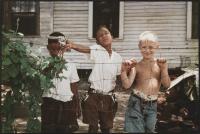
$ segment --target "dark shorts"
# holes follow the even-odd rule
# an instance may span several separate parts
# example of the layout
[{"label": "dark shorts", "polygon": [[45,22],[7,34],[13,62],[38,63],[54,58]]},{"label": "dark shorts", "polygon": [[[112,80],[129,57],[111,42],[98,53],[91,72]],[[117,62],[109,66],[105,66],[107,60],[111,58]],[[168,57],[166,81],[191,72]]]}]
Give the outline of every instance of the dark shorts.
[{"label": "dark shorts", "polygon": [[78,129],[78,125],[77,120],[75,108],[76,104],[72,101],[64,102],[56,100],[51,98],[45,98],[47,97],[43,98],[43,102],[41,108],[41,112],[42,128],[42,132],[72,132]]},{"label": "dark shorts", "polygon": [[113,126],[113,122],[115,114],[117,110],[117,102],[113,100],[111,95],[104,95],[96,93],[88,93],[89,97],[82,101],[82,106],[83,122],[90,125],[98,125],[98,123],[100,123],[100,127],[103,128],[112,128]]}]

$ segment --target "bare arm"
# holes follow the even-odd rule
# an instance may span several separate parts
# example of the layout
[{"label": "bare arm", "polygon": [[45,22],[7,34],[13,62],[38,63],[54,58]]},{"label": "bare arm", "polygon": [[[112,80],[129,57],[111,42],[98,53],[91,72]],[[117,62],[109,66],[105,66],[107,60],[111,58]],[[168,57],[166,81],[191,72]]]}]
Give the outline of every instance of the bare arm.
[{"label": "bare arm", "polygon": [[116,85],[114,91],[120,91],[121,87],[122,89],[122,84],[121,80],[120,75],[117,75],[116,80]]},{"label": "bare arm", "polygon": [[166,88],[170,87],[171,81],[169,76],[168,71],[169,70],[165,69],[161,71],[161,81],[162,85]]},{"label": "bare arm", "polygon": [[86,53],[90,53],[90,48],[87,46],[83,46],[85,45],[75,43],[71,41],[67,41],[66,44],[68,49],[73,49],[79,52]]},{"label": "bare arm", "polygon": [[136,67],[135,67],[137,63],[138,62],[134,59],[130,59],[132,60],[126,60],[122,63],[121,70],[121,76],[122,86],[126,89],[130,88],[135,79],[136,73]]},{"label": "bare arm", "polygon": [[121,76],[122,86],[126,89],[130,88],[135,79],[136,73],[135,67],[133,68],[131,68],[130,73],[129,71],[129,75],[127,71],[122,71]]},{"label": "bare arm", "polygon": [[76,96],[78,96],[78,93],[77,82],[73,83],[70,84],[72,93]]},{"label": "bare arm", "polygon": [[157,62],[161,70],[161,84],[166,88],[170,87],[171,82],[168,72],[168,65],[166,59],[157,59]]},{"label": "bare arm", "polygon": [[79,94],[78,93],[77,82],[73,83],[70,84],[72,93],[74,94],[73,99],[73,100],[75,104],[76,116],[79,118],[81,116],[81,112],[80,108],[81,110],[80,105]]}]

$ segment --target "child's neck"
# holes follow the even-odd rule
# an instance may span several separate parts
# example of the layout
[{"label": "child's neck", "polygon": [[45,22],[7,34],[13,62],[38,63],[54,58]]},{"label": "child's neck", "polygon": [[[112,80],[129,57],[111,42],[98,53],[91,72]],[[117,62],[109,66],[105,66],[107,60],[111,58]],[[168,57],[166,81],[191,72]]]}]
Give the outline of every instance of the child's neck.
[{"label": "child's neck", "polygon": [[112,54],[112,50],[111,46],[106,46],[108,47],[104,47],[109,54],[110,56]]},{"label": "child's neck", "polygon": [[154,60],[154,58],[150,58],[146,59],[144,58],[140,61],[145,62],[153,62]]}]

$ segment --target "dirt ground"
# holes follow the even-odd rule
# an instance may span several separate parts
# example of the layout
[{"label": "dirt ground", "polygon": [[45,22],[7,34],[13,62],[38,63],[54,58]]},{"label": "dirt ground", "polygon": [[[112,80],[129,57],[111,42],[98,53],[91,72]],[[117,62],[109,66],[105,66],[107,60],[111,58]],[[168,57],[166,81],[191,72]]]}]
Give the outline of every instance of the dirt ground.
[{"label": "dirt ground", "polygon": [[[116,116],[114,120],[114,126],[112,130],[111,131],[111,132],[116,133],[124,133],[123,129],[124,125],[124,116],[126,108],[127,102],[129,97],[129,93],[127,92],[117,92],[116,95],[118,102],[118,110],[116,114]],[[14,126],[17,132],[17,133],[21,133],[25,132],[26,123],[27,119],[19,118],[18,117],[15,121]],[[83,123],[82,121],[82,117],[81,116],[78,120],[79,128],[79,130],[74,133],[87,133],[88,129],[88,125]]]},{"label": "dirt ground", "polygon": [[[116,92],[116,95],[118,103],[118,110],[115,117],[114,122],[114,126],[112,130],[110,131],[113,133],[126,133],[123,131],[124,123],[124,117],[126,109],[126,108],[130,94],[130,92],[128,91],[124,92]],[[199,129],[198,131],[195,130],[194,132],[191,128],[189,129],[185,129],[181,126],[180,125],[176,125],[172,124],[171,128],[169,124],[164,124],[164,128],[162,124],[158,126],[157,127],[157,132],[162,133],[169,129],[162,129],[165,128],[170,127],[169,132],[176,132],[181,133],[187,130],[188,133],[192,133],[191,132],[196,134],[199,133]],[[15,120],[15,126],[14,126],[17,132],[17,133],[21,133],[25,132],[26,124],[27,119],[25,119],[19,118]],[[79,128],[75,133],[87,133],[88,129],[88,125],[83,123],[82,121],[82,117],[81,116],[78,120]],[[100,133],[100,130],[99,131]]]}]

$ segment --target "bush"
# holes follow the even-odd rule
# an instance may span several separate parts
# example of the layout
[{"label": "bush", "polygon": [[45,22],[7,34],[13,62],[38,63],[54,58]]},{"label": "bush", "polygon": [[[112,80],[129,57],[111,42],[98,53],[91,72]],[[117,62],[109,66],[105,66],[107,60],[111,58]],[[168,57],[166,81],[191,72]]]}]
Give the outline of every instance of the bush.
[{"label": "bush", "polygon": [[9,86],[11,90],[6,93],[5,98],[1,105],[2,107],[2,114],[5,119],[2,123],[2,133],[8,133],[13,132],[12,124],[15,118],[14,115],[14,108],[13,110],[14,105],[21,104],[28,106],[29,111],[28,114],[27,132],[40,132],[40,122],[38,117],[40,117],[41,111],[40,112],[41,97],[44,90],[48,90],[49,88],[54,87],[52,80],[55,76],[61,79],[63,78],[58,75],[62,69],[66,69],[64,66],[65,62],[62,57],[46,57],[34,56],[32,52],[28,50],[22,39],[23,39],[22,34],[19,34],[12,31],[7,32],[3,32],[2,53],[2,74],[1,85],[5,85]]}]

